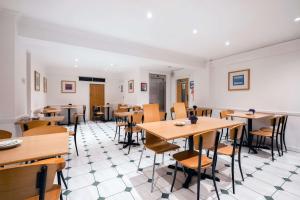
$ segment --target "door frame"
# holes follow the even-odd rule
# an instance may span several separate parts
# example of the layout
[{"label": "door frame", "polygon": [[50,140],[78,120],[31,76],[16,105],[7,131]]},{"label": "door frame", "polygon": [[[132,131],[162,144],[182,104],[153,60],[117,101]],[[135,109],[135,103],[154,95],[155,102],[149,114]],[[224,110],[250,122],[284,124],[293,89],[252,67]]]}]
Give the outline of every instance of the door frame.
[{"label": "door frame", "polygon": [[186,83],[186,101],[184,102],[187,108],[189,105],[189,78],[180,78],[182,79],[177,79],[176,82],[176,102],[182,102],[181,99],[182,90],[180,86],[181,83],[184,82]]}]

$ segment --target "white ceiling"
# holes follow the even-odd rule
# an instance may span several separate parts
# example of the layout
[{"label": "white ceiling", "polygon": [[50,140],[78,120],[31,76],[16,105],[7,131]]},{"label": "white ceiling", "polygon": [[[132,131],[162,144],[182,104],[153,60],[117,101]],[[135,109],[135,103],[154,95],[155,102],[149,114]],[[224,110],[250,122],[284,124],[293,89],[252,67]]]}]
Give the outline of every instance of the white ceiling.
[{"label": "white ceiling", "polygon": [[[172,0],[25,0],[0,0],[0,7],[20,12],[21,16],[28,17],[64,26],[114,37],[158,48],[206,59],[213,59],[293,39],[300,38],[300,22],[294,22],[294,18],[300,17],[300,0]],[[106,66],[113,62],[120,66],[152,66],[156,65],[166,67],[169,63],[99,51],[91,51],[85,48],[75,48],[65,45],[58,50],[53,48],[41,49],[43,45],[34,43],[31,48],[42,59],[47,60],[48,64],[73,65],[70,61],[80,54],[80,65],[91,66]],[[153,12],[153,18],[149,20],[146,16],[147,11]],[[228,40],[232,43],[229,47],[223,44]],[[198,33],[193,35],[193,29],[197,29]]]},{"label": "white ceiling", "polygon": [[[80,47],[58,43],[38,40],[34,39],[19,37],[21,48],[28,50],[31,54],[33,64],[37,64],[42,66],[50,70],[52,68],[56,69],[62,67],[72,68],[72,70],[95,69],[110,72],[122,72],[131,70],[137,68],[169,72],[169,71],[181,69],[179,66],[173,63],[169,63],[155,60],[147,59],[119,54],[103,51]],[[79,61],[75,61],[76,58]]]}]

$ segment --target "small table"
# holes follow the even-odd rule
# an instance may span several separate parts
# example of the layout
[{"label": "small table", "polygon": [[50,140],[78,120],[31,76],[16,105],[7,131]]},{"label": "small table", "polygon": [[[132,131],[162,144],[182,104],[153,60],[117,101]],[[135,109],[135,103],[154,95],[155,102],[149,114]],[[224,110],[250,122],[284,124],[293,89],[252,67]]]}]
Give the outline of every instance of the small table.
[{"label": "small table", "polygon": [[70,126],[71,122],[71,109],[76,109],[77,107],[78,106],[70,105],[63,105],[65,106],[61,106],[61,108],[69,110],[68,111],[68,120],[67,125]]},{"label": "small table", "polygon": [[257,154],[257,151],[253,148],[252,144],[253,140],[253,135],[249,133],[252,131],[253,127],[253,119],[260,119],[270,117],[274,115],[275,114],[261,113],[249,114],[242,112],[235,112],[231,114],[227,114],[227,116],[234,117],[242,118],[247,119],[248,133],[248,144],[249,150],[252,150],[253,152],[253,153]]},{"label": "small table", "polygon": [[[194,151],[194,143],[193,136],[196,134],[207,131],[220,129],[224,128],[228,128],[233,126],[242,124],[244,123],[234,121],[224,120],[216,118],[206,117],[198,117],[197,124],[191,124],[179,127],[174,125],[176,121],[182,121],[187,119],[172,120],[164,121],[151,122],[142,124],[138,124],[138,128],[139,127],[148,132],[164,140],[171,140],[179,138],[183,138],[188,137],[189,151]],[[183,186],[184,188],[188,188],[191,181],[193,175],[195,175],[195,171],[191,170],[188,170],[188,176]],[[203,178],[211,178],[209,175],[203,174]]]},{"label": "small table", "polygon": [[19,137],[18,139],[24,140],[20,146],[10,149],[4,150],[0,150],[0,166],[9,164],[13,164],[23,162],[48,158],[64,155],[68,153],[68,143],[69,133],[58,133],[54,134],[50,134],[33,136],[23,137]]}]

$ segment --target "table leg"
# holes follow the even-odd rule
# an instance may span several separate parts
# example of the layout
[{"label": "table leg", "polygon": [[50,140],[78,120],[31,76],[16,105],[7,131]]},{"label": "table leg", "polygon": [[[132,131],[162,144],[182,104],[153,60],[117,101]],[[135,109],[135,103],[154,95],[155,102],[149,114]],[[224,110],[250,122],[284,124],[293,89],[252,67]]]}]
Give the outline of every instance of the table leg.
[{"label": "table leg", "polygon": [[110,121],[109,115],[110,111],[109,113],[110,110],[110,107],[107,107],[107,121]]},{"label": "table leg", "polygon": [[67,109],[68,111],[68,126],[70,126],[70,125],[71,121],[70,123],[71,113],[71,109]]},{"label": "table leg", "polygon": [[252,126],[253,119],[252,121],[252,119],[248,119],[248,139],[249,153],[251,149],[255,155],[256,153],[257,155],[257,151],[253,148],[252,144],[253,142],[253,135],[251,133],[253,124]]}]

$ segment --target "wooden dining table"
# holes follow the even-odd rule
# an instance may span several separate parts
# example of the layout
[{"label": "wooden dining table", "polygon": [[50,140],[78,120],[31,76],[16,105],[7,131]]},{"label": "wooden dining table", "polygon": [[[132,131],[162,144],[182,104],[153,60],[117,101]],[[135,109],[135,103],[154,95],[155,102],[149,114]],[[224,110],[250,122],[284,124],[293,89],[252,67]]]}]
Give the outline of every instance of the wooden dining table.
[{"label": "wooden dining table", "polygon": [[227,116],[231,117],[235,117],[240,118],[247,119],[248,134],[247,141],[249,149],[250,150],[252,150],[256,155],[257,151],[253,148],[252,144],[253,142],[253,136],[254,135],[250,134],[253,128],[253,120],[256,120],[271,117],[275,115],[271,113],[261,113],[257,112],[253,114],[250,114],[246,112],[233,112],[235,113],[227,114]]},{"label": "wooden dining table", "polygon": [[[194,151],[194,142],[193,135],[203,132],[220,129],[225,128],[229,128],[238,125],[243,124],[242,122],[226,120],[216,118],[206,117],[198,117],[198,120],[196,124],[187,124],[183,126],[176,126],[175,123],[179,121],[184,121],[188,123],[189,120],[185,119],[180,119],[164,121],[150,122],[136,125],[145,131],[154,135],[166,141],[180,138],[184,138],[188,137],[188,147],[189,151]],[[195,171],[189,170],[188,175],[184,184],[183,185],[184,188],[188,188],[191,181],[193,175],[195,175]],[[203,178],[212,178],[207,175],[204,175]]]},{"label": "wooden dining table", "polygon": [[68,143],[69,133],[56,133],[50,134],[31,136],[23,137],[17,137],[23,141],[20,145],[14,148],[4,150],[0,150],[0,166],[2,166],[10,164],[14,164],[28,161],[44,159],[64,155],[68,153]]}]

